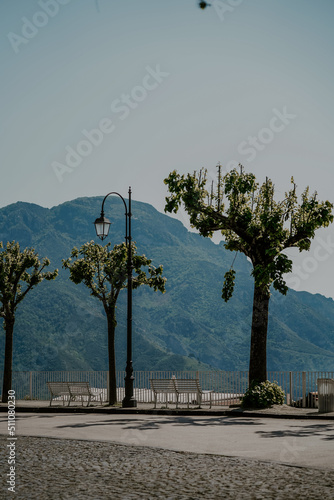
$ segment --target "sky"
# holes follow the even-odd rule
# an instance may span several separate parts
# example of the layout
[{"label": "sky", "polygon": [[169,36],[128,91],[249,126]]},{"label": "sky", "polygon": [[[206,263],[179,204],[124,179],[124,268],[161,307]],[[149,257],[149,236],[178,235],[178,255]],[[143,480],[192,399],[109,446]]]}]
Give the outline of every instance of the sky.
[{"label": "sky", "polygon": [[[218,161],[226,173],[240,163],[261,182],[267,177],[273,180],[277,197],[283,199],[293,175],[300,194],[307,185],[322,199],[334,202],[333,134],[334,114],[333,85],[334,1],[327,0],[210,0],[211,6],[201,11],[196,0],[0,0],[1,122],[0,126],[1,156],[0,207],[23,201],[51,207],[82,196],[101,196],[115,190],[126,197],[131,185],[134,200],[149,203],[162,213],[167,192],[163,180],[174,169],[184,174],[206,167],[210,178],[214,178]],[[309,252],[286,251],[295,263],[287,284],[292,288],[334,297],[334,225],[318,232]],[[188,227],[187,217],[181,212],[178,217]]]}]

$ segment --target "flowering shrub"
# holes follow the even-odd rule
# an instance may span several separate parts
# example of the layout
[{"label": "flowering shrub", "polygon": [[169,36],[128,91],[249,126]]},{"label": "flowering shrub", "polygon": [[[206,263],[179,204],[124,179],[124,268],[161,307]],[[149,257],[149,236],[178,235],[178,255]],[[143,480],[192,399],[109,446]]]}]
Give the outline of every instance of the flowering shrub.
[{"label": "flowering shrub", "polygon": [[267,381],[259,383],[253,383],[246,391],[242,400],[242,408],[267,408],[275,404],[283,404],[285,395],[281,387],[277,385],[277,383],[273,383],[267,380]]}]

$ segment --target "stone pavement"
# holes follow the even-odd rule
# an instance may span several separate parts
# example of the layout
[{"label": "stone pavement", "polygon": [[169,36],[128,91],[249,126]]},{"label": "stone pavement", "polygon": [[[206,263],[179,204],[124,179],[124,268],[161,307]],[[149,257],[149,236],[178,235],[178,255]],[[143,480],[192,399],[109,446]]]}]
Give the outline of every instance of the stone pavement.
[{"label": "stone pavement", "polygon": [[[75,499],[100,500],[106,499],[117,500],[148,500],[153,499],[176,500],[240,500],[247,499],[284,500],[313,499],[332,500],[334,489],[334,471],[288,466],[274,463],[212,455],[173,451],[148,447],[129,446],[112,443],[30,437],[20,437],[17,447],[17,473],[15,494],[6,494],[5,471],[1,473],[0,498],[23,500]],[[0,436],[2,456],[5,446],[4,438]],[[1,456],[1,464],[5,463],[5,457]]]},{"label": "stone pavement", "polygon": [[[61,406],[51,414],[46,405],[32,408],[32,402],[16,414],[16,492],[14,498],[23,499],[161,499],[288,499],[334,499],[334,428],[333,415],[319,415],[317,410],[276,407],[269,410],[250,413],[230,412],[225,408],[208,410],[202,415],[197,410],[176,412],[172,409],[148,413],[153,407],[109,413],[110,409],[103,408],[82,412],[79,406],[66,411]],[[0,414],[1,468],[0,498],[13,498],[6,485],[8,450],[7,417],[4,406]]]}]

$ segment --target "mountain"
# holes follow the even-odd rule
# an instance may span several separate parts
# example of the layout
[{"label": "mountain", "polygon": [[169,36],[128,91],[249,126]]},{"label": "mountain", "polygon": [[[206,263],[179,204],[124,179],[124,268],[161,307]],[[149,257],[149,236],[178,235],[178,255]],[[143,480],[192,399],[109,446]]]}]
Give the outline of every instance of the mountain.
[{"label": "mountain", "polygon": [[[147,204],[133,201],[132,234],[140,253],[145,253],[156,265],[163,264],[167,282],[165,295],[143,287],[133,292],[133,361],[135,370],[202,369],[248,370],[253,290],[250,264],[243,254],[238,254],[234,264],[237,273],[234,297],[226,304],[220,296],[225,273],[230,267],[235,255],[225,249],[223,244],[216,245],[209,239],[188,231],[181,222],[159,212]],[[28,203],[19,202],[0,209],[0,241],[19,241],[21,248],[33,246],[41,257],[47,256],[51,261],[50,269],[59,268],[60,276],[53,282],[44,282],[31,291],[18,308],[14,334],[13,370],[44,370],[107,369],[107,333],[106,320],[101,303],[90,295],[84,285],[74,285],[69,279],[69,271],[61,269],[61,259],[68,257],[72,248],[91,240],[99,241],[96,236],[93,222],[100,214],[102,197],[78,198],[49,209]],[[274,291],[271,299],[268,333],[268,370],[331,370],[334,362],[334,301],[323,296],[290,290],[285,298]],[[124,240],[125,226],[124,205],[118,197],[108,198],[105,207],[106,214],[113,222],[108,239],[113,245]],[[116,352],[118,369],[125,368],[126,350],[126,290],[120,294],[117,310]],[[1,365],[3,365],[4,335],[0,333]]]}]

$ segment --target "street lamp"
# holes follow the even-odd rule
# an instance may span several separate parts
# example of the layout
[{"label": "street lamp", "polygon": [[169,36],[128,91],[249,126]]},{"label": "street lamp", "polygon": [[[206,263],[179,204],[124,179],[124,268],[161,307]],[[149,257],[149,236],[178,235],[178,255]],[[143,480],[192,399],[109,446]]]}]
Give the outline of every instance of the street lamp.
[{"label": "street lamp", "polygon": [[122,407],[128,408],[137,406],[137,402],[134,398],[133,393],[133,383],[132,348],[132,276],[133,266],[132,262],[131,231],[131,187],[129,187],[128,207],[123,197],[118,192],[111,192],[106,195],[102,202],[101,215],[94,221],[97,236],[103,241],[108,235],[111,223],[109,219],[104,216],[104,204],[107,197],[111,195],[118,195],[122,200],[125,207],[125,239],[127,243],[128,252],[127,269],[128,280],[127,293],[127,356],[125,382],[125,396],[122,402]]}]

